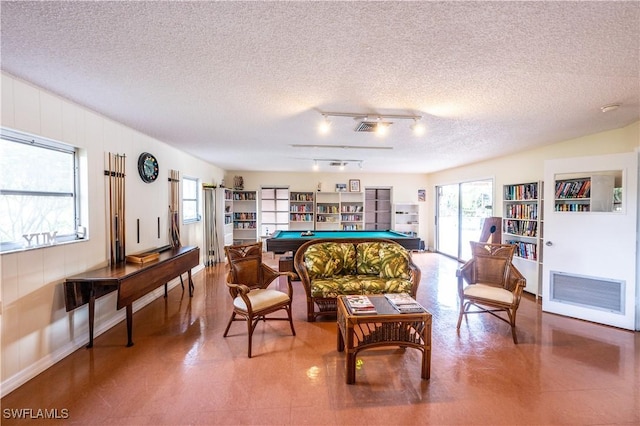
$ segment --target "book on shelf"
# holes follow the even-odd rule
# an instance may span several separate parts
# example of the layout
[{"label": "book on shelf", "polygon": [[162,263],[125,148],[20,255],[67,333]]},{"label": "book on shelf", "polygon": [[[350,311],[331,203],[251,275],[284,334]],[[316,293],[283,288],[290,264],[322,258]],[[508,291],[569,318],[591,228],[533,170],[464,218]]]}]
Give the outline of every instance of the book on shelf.
[{"label": "book on shelf", "polygon": [[365,295],[348,295],[345,297],[349,308],[352,314],[373,314],[377,313],[376,309],[370,299]]},{"label": "book on shelf", "polygon": [[408,294],[404,293],[386,293],[385,296],[391,305],[400,313],[410,313],[423,312],[426,310],[419,303]]}]

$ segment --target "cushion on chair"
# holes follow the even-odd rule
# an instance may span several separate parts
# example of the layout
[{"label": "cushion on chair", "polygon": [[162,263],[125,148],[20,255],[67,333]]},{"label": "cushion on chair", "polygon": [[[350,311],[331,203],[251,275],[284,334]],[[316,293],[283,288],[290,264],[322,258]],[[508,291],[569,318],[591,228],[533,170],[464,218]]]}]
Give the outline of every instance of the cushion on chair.
[{"label": "cushion on chair", "polygon": [[[280,291],[269,289],[257,289],[249,292],[247,295],[251,303],[253,311],[258,311],[290,300],[287,294]],[[247,307],[244,301],[241,297],[236,297],[233,302],[235,307],[242,310],[247,311]]]},{"label": "cushion on chair", "polygon": [[305,252],[305,265],[311,279],[332,277],[342,275],[349,275],[354,273],[356,268],[356,254],[354,245],[351,243],[341,243],[329,242],[310,245]]},{"label": "cushion on chair", "polygon": [[394,244],[382,243],[380,245],[379,255],[381,259],[380,273],[380,277],[385,278],[395,278],[410,279],[410,266],[409,268],[410,254],[404,247]]},{"label": "cushion on chair", "polygon": [[502,288],[484,284],[474,284],[466,286],[463,291],[466,296],[470,296],[485,299],[492,300],[509,304],[513,303],[514,294],[509,291]]},{"label": "cushion on chair", "polygon": [[381,260],[380,255],[381,242],[364,242],[356,245],[357,269],[357,274],[362,275],[380,275]]}]

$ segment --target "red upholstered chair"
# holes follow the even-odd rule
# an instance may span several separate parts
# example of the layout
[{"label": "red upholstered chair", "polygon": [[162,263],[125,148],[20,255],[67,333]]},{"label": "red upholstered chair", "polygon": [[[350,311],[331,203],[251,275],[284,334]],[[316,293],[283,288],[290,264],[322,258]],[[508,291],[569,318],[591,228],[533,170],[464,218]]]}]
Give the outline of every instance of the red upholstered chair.
[{"label": "red upholstered chair", "polygon": [[[460,306],[460,312],[457,327],[459,331],[463,316],[472,313],[489,313],[497,318],[510,324],[514,343],[518,344],[516,332],[516,313],[526,281],[524,277],[511,262],[516,246],[512,245],[471,242],[472,258],[457,271]],[[499,315],[495,312],[505,312],[508,318]]]},{"label": "red upholstered chair", "polygon": [[[292,334],[295,336],[295,331],[292,319],[291,307],[292,299],[292,291],[291,280],[295,275],[290,272],[278,272],[262,262],[262,242],[224,247],[230,269],[227,276],[227,283],[233,302],[233,312],[224,333],[225,338],[233,321],[246,321],[248,333],[248,358],[252,357],[252,336],[258,322],[264,320],[289,321]],[[288,288],[286,292],[267,288],[279,276],[287,276],[287,284]],[[267,315],[280,310],[286,311],[287,316],[268,317]]]}]

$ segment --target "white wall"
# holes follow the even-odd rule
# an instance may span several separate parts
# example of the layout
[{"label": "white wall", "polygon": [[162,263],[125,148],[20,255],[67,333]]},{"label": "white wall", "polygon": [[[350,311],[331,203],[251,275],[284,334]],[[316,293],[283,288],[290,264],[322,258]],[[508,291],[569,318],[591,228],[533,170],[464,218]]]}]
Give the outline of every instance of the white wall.
[{"label": "white wall", "polygon": [[[71,102],[2,72],[2,104],[1,126],[64,142],[80,148],[82,163],[85,167],[80,190],[85,195],[83,225],[88,227],[89,239],[81,242],[0,255],[0,298],[2,395],[6,394],[62,358],[88,342],[87,306],[81,307],[70,313],[65,311],[62,283],[66,277],[94,268],[106,265],[108,261],[107,212],[104,170],[106,152],[126,154],[126,253],[133,253],[168,244],[168,170],[173,169],[206,182],[220,182],[224,174],[223,170]],[[115,293],[97,300],[96,309],[96,336],[125,318],[124,310],[116,311]],[[146,150],[157,156],[160,168],[160,178],[150,185],[142,182],[137,173],[137,157]],[[181,225],[181,241],[183,245],[202,246],[202,223]],[[162,294],[162,288],[134,304],[134,311]],[[140,243],[136,241],[136,219],[141,222]],[[157,217],[161,219],[161,238],[157,237]]]},{"label": "white wall", "polygon": [[502,190],[503,185],[538,181],[544,179],[544,161],[550,159],[603,155],[612,153],[633,152],[640,148],[640,121],[623,128],[599,133],[558,143],[508,156],[493,159],[428,175],[426,216],[431,219],[426,221],[429,247],[434,247],[435,241],[435,227],[433,219],[435,215],[435,186],[457,182],[477,180],[490,178],[494,178],[494,216],[502,216],[502,203],[503,199]]}]

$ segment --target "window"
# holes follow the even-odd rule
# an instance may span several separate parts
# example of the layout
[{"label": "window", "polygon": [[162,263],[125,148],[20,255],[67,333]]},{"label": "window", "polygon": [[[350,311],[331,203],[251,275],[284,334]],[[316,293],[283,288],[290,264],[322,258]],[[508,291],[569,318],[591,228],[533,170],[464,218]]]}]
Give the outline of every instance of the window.
[{"label": "window", "polygon": [[183,179],[183,195],[182,199],[183,205],[183,223],[193,223],[201,220],[199,208],[199,202],[198,179],[185,176]]},{"label": "window", "polygon": [[261,190],[261,236],[269,235],[278,230],[288,230],[289,220],[289,189],[281,187],[263,187]]},{"label": "window", "polygon": [[78,183],[78,160],[77,149],[62,143],[2,128],[0,136],[0,251],[4,252],[39,247],[84,238],[85,232],[79,232],[79,197],[77,193]]}]

